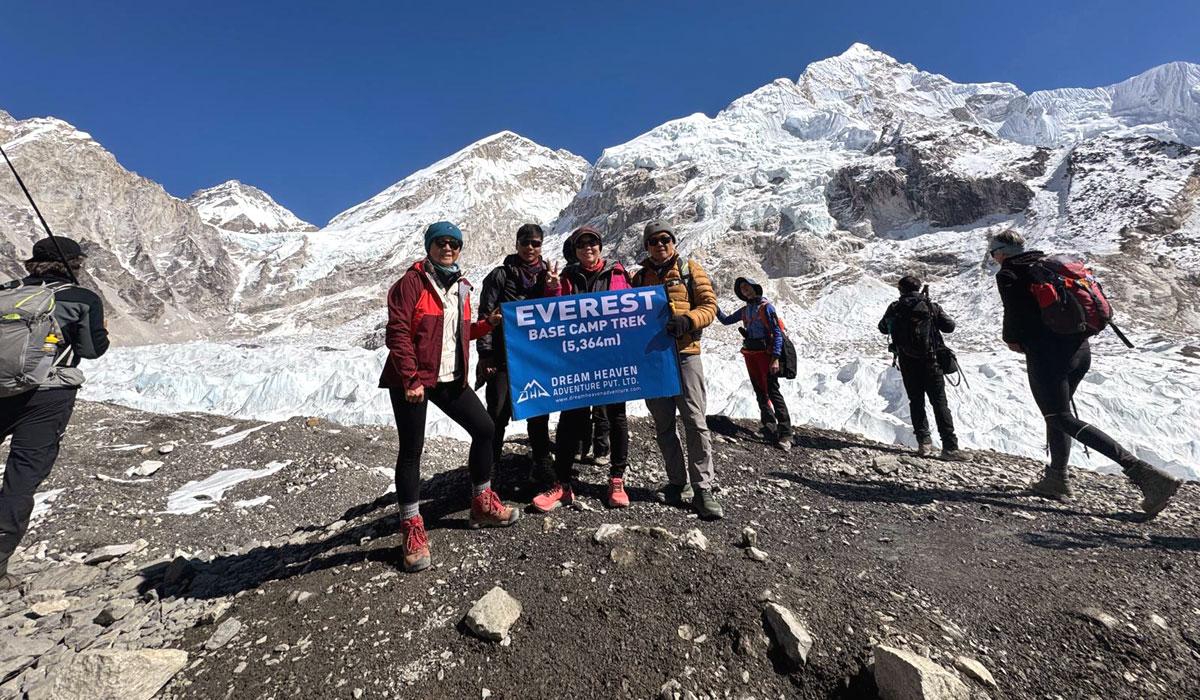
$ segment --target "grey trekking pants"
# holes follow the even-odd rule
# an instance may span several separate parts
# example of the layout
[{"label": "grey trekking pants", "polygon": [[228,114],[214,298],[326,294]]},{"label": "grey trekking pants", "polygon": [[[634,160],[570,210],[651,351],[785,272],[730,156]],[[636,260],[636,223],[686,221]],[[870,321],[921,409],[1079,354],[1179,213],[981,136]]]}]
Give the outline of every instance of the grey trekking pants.
[{"label": "grey trekking pants", "polygon": [[[714,475],[711,440],[706,418],[706,392],[701,355],[679,354],[682,391],[679,395],[645,400],[655,425],[657,443],[663,455],[669,484],[683,485],[689,482],[698,487],[712,488]],[[676,426],[677,410],[684,427],[687,444],[688,461],[685,469],[683,450]]]}]

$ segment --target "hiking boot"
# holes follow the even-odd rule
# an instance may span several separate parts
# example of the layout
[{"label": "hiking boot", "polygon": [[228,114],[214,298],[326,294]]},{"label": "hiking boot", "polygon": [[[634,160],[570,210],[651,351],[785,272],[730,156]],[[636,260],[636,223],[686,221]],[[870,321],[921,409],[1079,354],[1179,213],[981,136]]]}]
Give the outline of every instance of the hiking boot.
[{"label": "hiking boot", "polygon": [[1145,520],[1150,520],[1163,510],[1180,486],[1182,482],[1168,473],[1141,460],[1135,459],[1127,466],[1123,466],[1123,470],[1130,480],[1139,487],[1143,495],[1141,506],[1145,514]]},{"label": "hiking boot", "polygon": [[921,456],[923,457],[932,454],[933,450],[933,446],[931,441],[925,440],[927,441],[919,441],[917,449],[917,456]]},{"label": "hiking boot", "polygon": [[962,462],[970,461],[970,457],[962,451],[956,448],[951,448],[947,449],[943,449],[941,453],[941,458],[944,460]]},{"label": "hiking boot", "polygon": [[532,505],[538,512],[546,513],[562,505],[571,505],[574,501],[574,496],[572,488],[569,484],[565,485],[556,481],[546,490],[533,498]]},{"label": "hiking boot", "polygon": [[478,529],[482,527],[503,527],[511,525],[519,519],[520,513],[518,509],[504,506],[497,494],[490,488],[472,499],[468,526],[472,529]]},{"label": "hiking boot", "polygon": [[678,485],[668,483],[657,489],[655,494],[656,500],[667,505],[678,507],[686,507],[693,498],[693,490],[690,484]]},{"label": "hiking boot", "polygon": [[777,440],[775,431],[765,426],[761,426],[758,431],[759,435],[768,443],[772,443]]},{"label": "hiking boot", "polygon": [[421,515],[401,521],[401,533],[403,537],[403,567],[406,572],[418,572],[429,568],[431,564],[431,556],[428,538]]},{"label": "hiking boot", "polygon": [[608,492],[606,501],[609,508],[617,508],[628,507],[630,504],[629,498],[624,489],[623,479],[614,477],[609,480]]},{"label": "hiking boot", "polygon": [[611,463],[611,459],[610,455],[598,455],[600,454],[594,456],[593,463],[598,466],[609,466]]},{"label": "hiking boot", "polygon": [[0,593],[19,589],[21,584],[21,580],[15,576],[9,573],[0,575]]},{"label": "hiking boot", "polygon": [[1051,467],[1047,467],[1041,479],[1031,484],[1028,490],[1033,495],[1057,501],[1065,501],[1074,496],[1068,480],[1068,472],[1066,468],[1059,469]]},{"label": "hiking boot", "polygon": [[792,442],[790,437],[782,437],[776,445],[783,451],[788,453],[792,447]]},{"label": "hiking boot", "polygon": [[692,505],[702,520],[714,520],[722,518],[724,514],[721,504],[719,503],[710,489],[696,487]]}]

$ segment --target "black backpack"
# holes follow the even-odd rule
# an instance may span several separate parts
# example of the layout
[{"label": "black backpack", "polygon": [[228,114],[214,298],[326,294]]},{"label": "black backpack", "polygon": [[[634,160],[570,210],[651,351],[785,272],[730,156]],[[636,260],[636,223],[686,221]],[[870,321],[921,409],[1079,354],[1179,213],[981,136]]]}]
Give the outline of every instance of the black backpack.
[{"label": "black backpack", "polygon": [[795,347],[787,332],[785,324],[775,313],[771,315],[776,323],[771,324],[766,311],[766,305],[764,304],[760,307],[759,314],[772,336],[774,335],[774,328],[778,328],[782,334],[782,350],[780,358],[780,367],[779,376],[786,379],[795,379],[797,375],[798,361]]},{"label": "black backpack", "polygon": [[891,319],[890,329],[894,351],[899,354],[914,359],[933,359],[939,346],[943,346],[940,332],[936,327],[936,312],[933,304],[926,295],[909,295],[895,302]]}]

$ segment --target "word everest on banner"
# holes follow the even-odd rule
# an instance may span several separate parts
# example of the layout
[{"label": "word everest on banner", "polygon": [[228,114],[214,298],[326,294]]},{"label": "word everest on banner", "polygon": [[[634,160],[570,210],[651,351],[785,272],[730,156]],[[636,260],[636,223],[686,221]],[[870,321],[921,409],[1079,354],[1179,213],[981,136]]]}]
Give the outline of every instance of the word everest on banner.
[{"label": "word everest on banner", "polygon": [[510,388],[514,401],[514,416],[519,419],[575,408],[678,394],[679,388],[678,364],[673,341],[663,329],[671,314],[667,297],[660,287],[642,289],[610,291],[503,304],[505,343],[508,356]]}]

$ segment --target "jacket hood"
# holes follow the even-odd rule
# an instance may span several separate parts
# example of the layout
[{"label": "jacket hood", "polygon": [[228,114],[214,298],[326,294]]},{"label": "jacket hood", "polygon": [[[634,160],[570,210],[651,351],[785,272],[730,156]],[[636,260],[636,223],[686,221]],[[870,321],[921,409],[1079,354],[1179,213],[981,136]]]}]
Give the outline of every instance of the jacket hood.
[{"label": "jacket hood", "polygon": [[762,286],[755,282],[752,278],[744,277],[738,277],[734,283],[734,291],[736,296],[743,301],[749,302],[750,300],[742,294],[740,287],[743,282],[744,282],[751,286],[759,299],[763,299],[763,291]]}]

